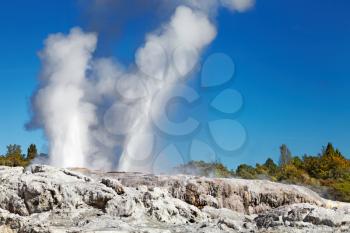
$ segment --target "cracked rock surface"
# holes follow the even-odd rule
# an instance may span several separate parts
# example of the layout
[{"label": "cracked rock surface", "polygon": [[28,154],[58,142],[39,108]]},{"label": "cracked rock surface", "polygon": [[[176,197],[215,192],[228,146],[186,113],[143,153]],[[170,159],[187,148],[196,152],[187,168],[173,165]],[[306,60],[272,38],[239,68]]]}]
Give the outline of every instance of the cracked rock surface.
[{"label": "cracked rock surface", "polygon": [[40,165],[32,165],[26,169],[20,168],[0,167],[0,232],[23,232],[27,233],[44,232],[127,232],[144,233],[148,232],[171,233],[179,233],[192,232],[200,233],[233,232],[350,232],[350,204],[325,200],[310,190],[300,186],[280,184],[267,181],[235,179],[219,179],[180,175],[166,176],[162,175],[158,176],[138,173],[105,173],[83,169],[63,169]]}]

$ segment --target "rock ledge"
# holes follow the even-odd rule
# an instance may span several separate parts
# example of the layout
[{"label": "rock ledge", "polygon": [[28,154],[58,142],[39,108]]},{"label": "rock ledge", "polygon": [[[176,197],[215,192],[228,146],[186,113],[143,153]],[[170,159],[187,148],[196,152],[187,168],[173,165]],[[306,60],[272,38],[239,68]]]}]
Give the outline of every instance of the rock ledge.
[{"label": "rock ledge", "polygon": [[350,232],[350,204],[325,200],[307,188],[293,185],[286,185],[267,181],[235,179],[216,179],[181,175],[171,176],[159,176],[136,173],[105,173],[89,171],[85,169],[62,169],[41,165],[33,165],[26,169],[20,168],[0,167],[0,232],[112,232],[169,232],[206,232],[210,233],[221,232]]}]

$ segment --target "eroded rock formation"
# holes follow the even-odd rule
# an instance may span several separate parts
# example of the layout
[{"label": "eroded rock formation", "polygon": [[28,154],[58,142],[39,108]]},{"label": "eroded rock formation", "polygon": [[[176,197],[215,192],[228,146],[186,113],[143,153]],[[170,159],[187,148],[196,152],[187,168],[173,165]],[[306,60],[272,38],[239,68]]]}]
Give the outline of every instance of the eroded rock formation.
[{"label": "eroded rock formation", "polygon": [[279,184],[267,181],[232,179],[218,179],[180,175],[174,176],[158,176],[135,173],[108,173],[94,172],[83,169],[73,169],[69,170],[40,165],[34,165],[26,169],[20,168],[0,167],[0,232],[141,232],[208,232],[212,233],[217,232],[350,232],[350,204],[336,202],[323,199],[309,189],[299,186]]}]

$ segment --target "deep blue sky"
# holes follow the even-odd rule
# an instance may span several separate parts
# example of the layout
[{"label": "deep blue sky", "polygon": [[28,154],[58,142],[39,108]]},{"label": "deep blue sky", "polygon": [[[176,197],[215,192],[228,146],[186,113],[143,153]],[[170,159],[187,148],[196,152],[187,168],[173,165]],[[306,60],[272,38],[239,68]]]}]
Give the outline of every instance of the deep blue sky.
[{"label": "deep blue sky", "polygon": [[[221,160],[232,167],[242,162],[253,163],[262,162],[269,156],[278,159],[278,146],[283,143],[287,143],[294,155],[318,153],[323,145],[330,141],[346,155],[350,155],[350,37],[350,0],[324,0],[316,1],[294,0],[258,0],[255,8],[243,14],[233,14],[225,10],[221,11],[217,21],[219,33],[216,39],[206,52],[206,56],[218,52],[226,53],[234,59],[237,70],[232,86],[244,95],[244,107],[235,117],[247,128],[248,141],[244,149],[232,157],[225,157]],[[40,149],[46,150],[46,143],[40,131],[34,132],[26,132],[23,126],[28,119],[28,103],[37,83],[36,79],[40,68],[40,62],[36,54],[43,46],[43,42],[49,33],[68,32],[71,27],[78,26],[89,28],[76,1],[67,0],[53,1],[25,1],[13,0],[2,2],[0,9],[0,107],[2,111],[0,115],[0,151],[4,153],[6,144],[16,143],[26,147],[31,143],[37,143]],[[126,63],[132,62],[135,50],[143,41],[144,33],[155,28],[159,22],[155,18],[150,19],[153,14],[148,12],[141,19],[131,20],[123,29],[113,45],[113,54]]]}]

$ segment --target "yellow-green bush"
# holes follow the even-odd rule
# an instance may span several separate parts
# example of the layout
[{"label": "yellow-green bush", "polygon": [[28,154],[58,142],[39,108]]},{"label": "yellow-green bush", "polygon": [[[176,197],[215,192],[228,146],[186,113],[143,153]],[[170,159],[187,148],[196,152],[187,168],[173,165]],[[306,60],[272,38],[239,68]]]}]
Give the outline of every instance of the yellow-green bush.
[{"label": "yellow-green bush", "polygon": [[335,182],[330,185],[330,186],[332,189],[332,195],[335,200],[342,200],[340,201],[350,202],[350,182],[348,181],[345,181],[341,182]]}]

